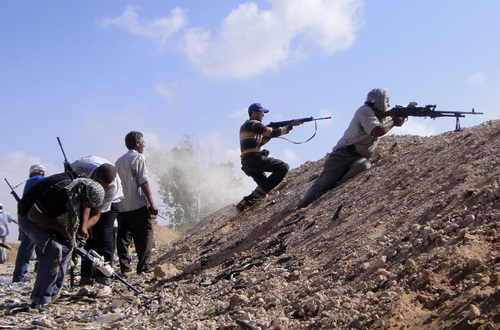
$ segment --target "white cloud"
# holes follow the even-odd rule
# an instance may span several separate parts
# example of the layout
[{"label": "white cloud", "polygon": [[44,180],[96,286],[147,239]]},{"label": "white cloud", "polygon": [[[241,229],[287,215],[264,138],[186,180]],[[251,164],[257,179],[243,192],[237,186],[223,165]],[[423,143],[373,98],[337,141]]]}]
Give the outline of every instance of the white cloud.
[{"label": "white cloud", "polygon": [[319,118],[325,118],[332,117],[332,118],[323,120],[317,121],[318,125],[323,127],[332,126],[334,122],[332,119],[333,119],[333,114],[332,116],[332,111],[324,109],[320,109],[319,114]]},{"label": "white cloud", "polygon": [[176,90],[190,84],[186,81],[184,82],[174,82],[166,84],[164,83],[157,83],[152,85],[157,94],[159,95],[171,104],[178,106],[184,105],[184,100],[179,95]]},{"label": "white cloud", "polygon": [[414,118],[410,118],[409,121],[405,122],[401,127],[391,130],[392,134],[404,135],[404,134],[424,136],[431,136],[437,133],[434,127],[431,126],[422,121],[418,121],[421,119]]},{"label": "white cloud", "polygon": [[105,20],[101,23],[105,26],[112,25],[124,28],[134,35],[145,37],[156,41],[163,47],[166,43],[167,39],[179,31],[185,26],[187,25],[187,19],[185,15],[184,10],[178,7],[174,8],[171,12],[171,16],[156,18],[149,22],[142,22],[139,20],[139,16],[137,12],[138,8],[130,6],[128,6],[120,17],[112,19]]},{"label": "white cloud", "polygon": [[248,108],[243,108],[234,112],[229,115],[229,118],[242,118],[247,119],[248,115]]},{"label": "white cloud", "polygon": [[[2,175],[3,186],[0,190],[0,201],[4,206],[5,211],[9,213],[13,218],[17,219],[17,203],[14,198],[10,193],[11,192],[6,183],[5,179],[13,186],[15,191],[19,197],[22,197],[24,186],[24,182],[28,179],[30,166],[34,164],[43,164],[46,168],[46,176],[58,173],[57,167],[53,164],[43,162],[40,157],[26,154],[25,152],[19,151],[14,151],[7,154],[0,155],[0,172]],[[17,242],[18,233],[17,226],[13,226],[9,223],[10,232],[8,238],[7,237],[8,242]]]},{"label": "white cloud", "polygon": [[484,82],[484,76],[483,72],[478,72],[472,75],[467,78],[467,82],[471,84],[475,84]]},{"label": "white cloud", "polygon": [[293,164],[298,163],[300,160],[299,156],[298,156],[294,150],[286,148],[282,151],[283,157],[283,161],[287,162],[285,163]]},{"label": "white cloud", "polygon": [[219,29],[220,33],[212,39],[211,32],[198,28],[189,29],[186,33],[182,49],[194,65],[199,68],[204,75],[214,78],[246,78],[258,75],[270,70],[277,70],[288,62],[303,56],[302,52],[306,45],[317,45],[326,53],[330,55],[338,51],[344,50],[351,46],[355,39],[355,34],[360,25],[360,11],[362,7],[362,0],[343,0],[339,1],[325,0],[271,0],[271,10],[260,10],[255,2],[241,4],[226,17]]},{"label": "white cloud", "polygon": [[[261,10],[255,2],[248,2],[240,5],[229,13],[218,29],[218,34],[213,36],[211,31],[196,26],[185,31],[180,49],[203,75],[213,78],[248,78],[270,71],[279,69],[290,62],[305,58],[313,48],[317,47],[329,55],[349,48],[354,42],[357,31],[361,25],[360,13],[363,7],[363,0],[269,0],[271,6],[270,10]],[[172,10],[170,16],[157,18],[149,22],[140,22],[137,8],[128,6],[120,17],[103,21],[104,26],[112,25],[124,28],[132,34],[152,39],[164,46],[168,38],[177,33],[187,26],[187,18],[184,10],[178,7]]]}]

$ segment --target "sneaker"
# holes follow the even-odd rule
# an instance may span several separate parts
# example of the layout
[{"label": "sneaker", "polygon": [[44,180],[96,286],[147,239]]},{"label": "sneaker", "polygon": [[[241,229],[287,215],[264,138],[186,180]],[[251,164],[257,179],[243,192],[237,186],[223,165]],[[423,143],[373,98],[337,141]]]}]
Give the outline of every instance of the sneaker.
[{"label": "sneaker", "polygon": [[112,294],[112,290],[110,286],[108,285],[99,285],[95,295],[96,298],[101,298],[110,297]]},{"label": "sneaker", "polygon": [[91,289],[89,287],[85,286],[84,286],[79,289],[79,291],[73,296],[77,298],[82,298],[90,295],[91,293]]},{"label": "sneaker", "polygon": [[134,275],[135,272],[133,271],[126,271],[124,272],[120,272],[120,276],[123,278],[127,278],[133,275]]}]

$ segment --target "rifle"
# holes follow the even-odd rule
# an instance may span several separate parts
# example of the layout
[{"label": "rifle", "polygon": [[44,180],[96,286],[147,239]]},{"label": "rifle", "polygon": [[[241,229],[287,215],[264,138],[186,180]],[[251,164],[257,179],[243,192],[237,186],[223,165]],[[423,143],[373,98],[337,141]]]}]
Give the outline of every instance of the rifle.
[{"label": "rifle", "polygon": [[11,193],[15,199],[19,204],[20,200],[20,199],[16,192],[15,193],[14,186],[13,188],[5,177],[4,179],[11,190]]},{"label": "rifle", "polygon": [[71,165],[70,165],[69,161],[68,161],[63,148],[59,137],[57,137],[57,140],[59,144],[61,150],[64,158],[64,164],[63,162],[64,167],[64,171],[67,172],[72,171]]},{"label": "rifle", "polygon": [[300,144],[305,143],[309,141],[313,138],[315,137],[317,130],[317,122],[318,120],[322,120],[331,119],[331,117],[315,118],[311,117],[307,117],[305,118],[295,119],[278,122],[272,122],[267,125],[267,126],[275,128],[277,128],[285,126],[291,123],[296,120],[298,120],[302,122],[302,123],[307,122],[314,121],[315,123],[315,131],[313,135],[308,139],[302,142],[295,142],[290,140],[283,137],[278,137],[280,138],[288,141],[295,144]]},{"label": "rifle", "polygon": [[0,242],[0,248],[2,248],[10,250],[12,249],[7,245],[3,243]]},{"label": "rifle", "polygon": [[[122,282],[128,287],[140,295],[141,292],[135,288],[121,277],[114,271],[112,267],[109,263],[105,262],[104,258],[92,249],[88,251],[84,248],[85,244],[85,241],[78,239],[74,248],[73,246],[73,252],[79,255],[83,258],[91,262],[94,267],[100,271],[107,277],[115,278]],[[66,239],[61,235],[57,232],[51,231],[53,239],[59,243],[71,249],[72,245],[70,239]]]},{"label": "rifle", "polygon": [[275,128],[277,128],[285,126],[291,123],[296,120],[298,120],[302,122],[302,123],[306,122],[315,121],[322,120],[331,119],[331,117],[318,118],[308,117],[306,118],[295,119],[277,122],[272,122],[267,125],[267,126]]},{"label": "rifle", "polygon": [[406,118],[410,116],[417,117],[429,117],[433,119],[440,117],[456,117],[456,126],[455,131],[459,131],[461,129],[459,119],[465,117],[466,114],[478,115],[482,115],[482,112],[476,112],[473,107],[472,112],[450,111],[435,111],[436,105],[427,105],[424,107],[417,107],[419,106],[411,107],[405,107],[397,105],[389,111],[393,111],[394,116],[402,117]]},{"label": "rifle", "polygon": [[121,277],[114,271],[112,267],[109,263],[105,262],[103,257],[93,250],[87,251],[84,248],[84,241],[80,241],[75,248],[75,252],[83,258],[85,258],[91,262],[94,267],[102,272],[105,276],[115,278],[122,282],[128,287],[140,295],[141,292],[135,288]]}]

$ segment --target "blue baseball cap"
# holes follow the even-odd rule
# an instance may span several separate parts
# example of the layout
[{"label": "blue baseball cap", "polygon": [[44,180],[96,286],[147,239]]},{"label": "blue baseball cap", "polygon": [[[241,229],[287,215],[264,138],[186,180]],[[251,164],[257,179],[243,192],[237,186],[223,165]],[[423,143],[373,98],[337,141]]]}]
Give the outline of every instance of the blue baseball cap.
[{"label": "blue baseball cap", "polygon": [[254,111],[260,111],[266,113],[270,112],[269,111],[269,110],[262,107],[260,103],[254,103],[249,106],[248,111],[249,115]]}]

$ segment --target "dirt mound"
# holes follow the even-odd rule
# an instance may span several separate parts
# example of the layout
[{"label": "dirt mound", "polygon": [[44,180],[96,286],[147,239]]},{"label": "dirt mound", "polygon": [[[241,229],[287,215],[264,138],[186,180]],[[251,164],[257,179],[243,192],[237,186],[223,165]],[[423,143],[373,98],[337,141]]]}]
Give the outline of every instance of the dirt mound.
[{"label": "dirt mound", "polygon": [[178,275],[167,280],[170,286],[181,286],[183,290],[165,293],[164,299],[173,310],[182,310],[184,293],[189,295],[189,303],[197,306],[196,311],[183,309],[176,318],[183,327],[195,325],[210,328],[237,326],[237,318],[262,329],[356,328],[494,328],[500,323],[499,205],[500,187],[500,121],[492,121],[472,128],[431,137],[409,136],[389,136],[382,139],[374,160],[373,168],[328,193],[305,209],[296,210],[297,203],[322,169],[323,161],[309,162],[292,171],[270,196],[239,216],[230,206],[208,217],[174,243],[158,261],[162,264],[174,265],[180,270]]},{"label": "dirt mound", "polygon": [[[138,295],[119,282],[113,281],[113,298],[80,300],[77,304],[71,300],[58,299],[43,316],[43,326],[62,328],[91,328],[100,326],[94,320],[104,313],[116,312],[121,320],[108,325],[113,328],[245,329],[497,329],[500,324],[500,149],[500,119],[474,127],[431,137],[409,136],[390,136],[382,138],[372,168],[326,194],[306,208],[297,211],[296,205],[322,169],[323,160],[308,162],[290,172],[282,183],[266,198],[239,215],[231,205],[208,216],[195,227],[174,241],[154,251],[155,273],[145,273],[128,278],[129,282],[143,293]],[[9,326],[27,326],[40,322],[28,313],[5,316]],[[5,298],[27,299],[21,293],[29,288],[5,286]],[[13,314],[14,308],[8,307],[8,313]]]},{"label": "dirt mound", "polygon": [[167,227],[153,224],[153,228],[154,232],[156,241],[158,247],[161,247],[177,239],[178,235],[178,234],[172,231]]}]

